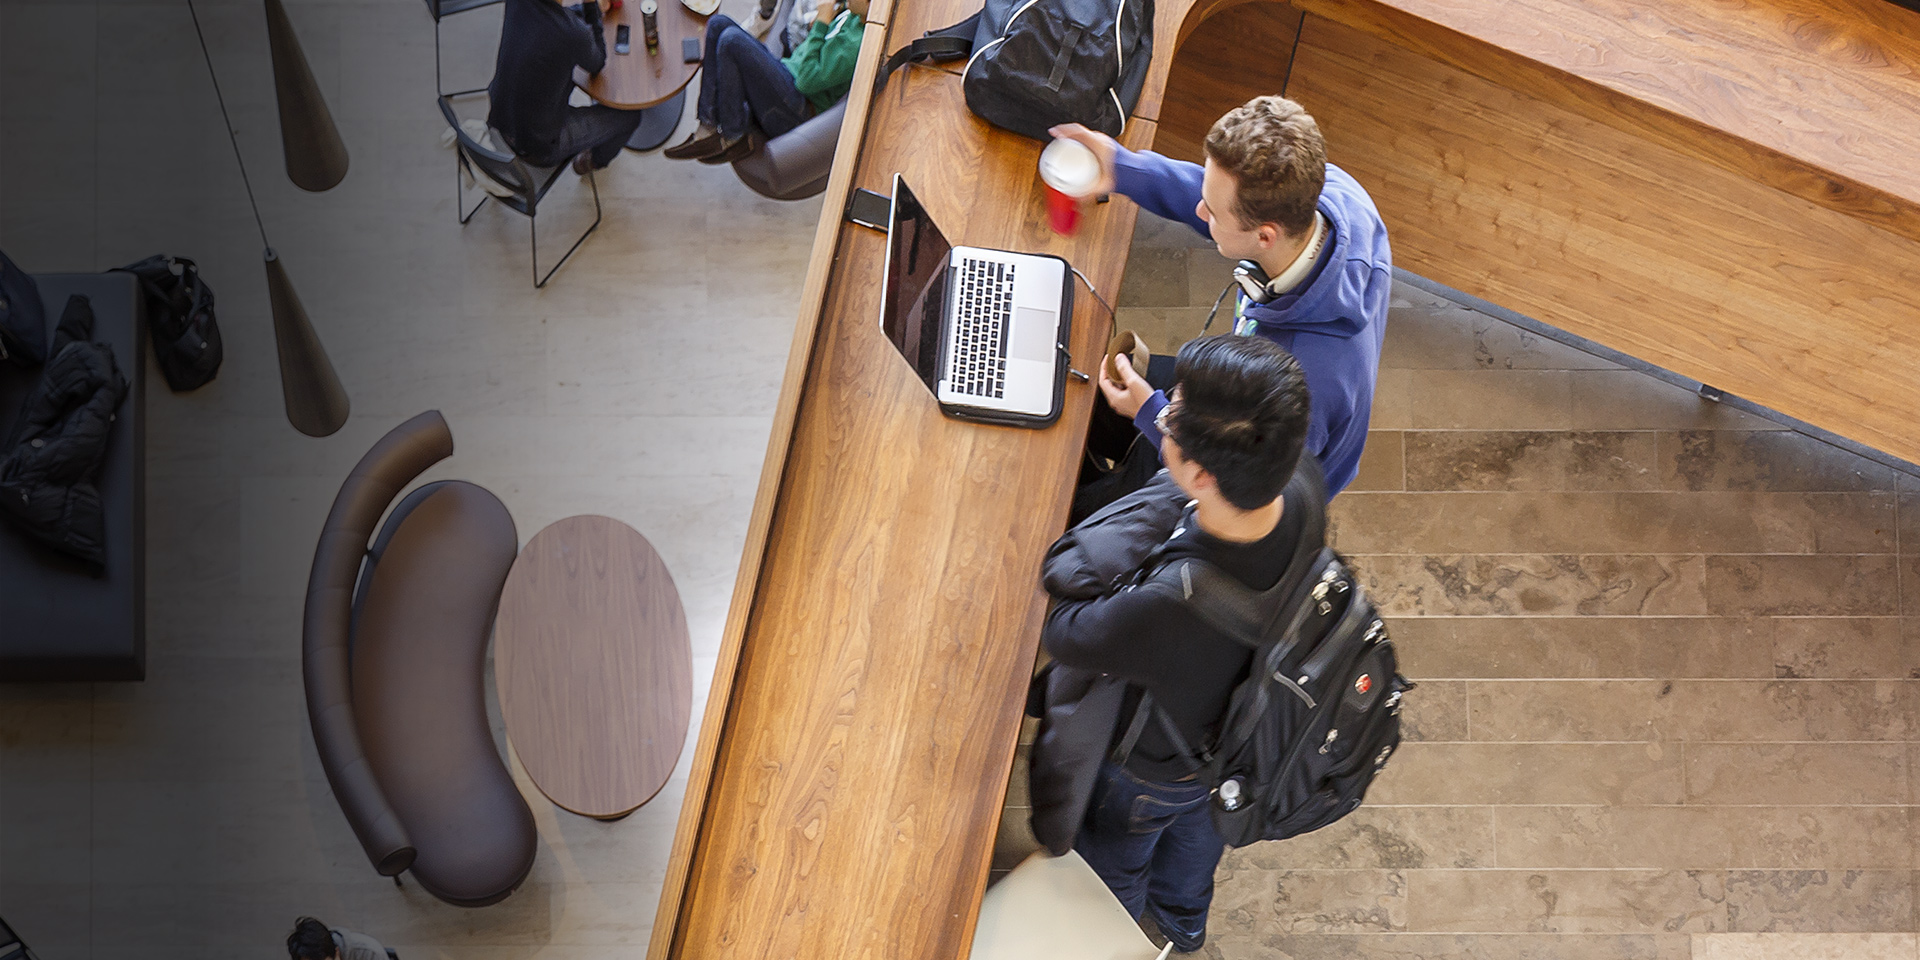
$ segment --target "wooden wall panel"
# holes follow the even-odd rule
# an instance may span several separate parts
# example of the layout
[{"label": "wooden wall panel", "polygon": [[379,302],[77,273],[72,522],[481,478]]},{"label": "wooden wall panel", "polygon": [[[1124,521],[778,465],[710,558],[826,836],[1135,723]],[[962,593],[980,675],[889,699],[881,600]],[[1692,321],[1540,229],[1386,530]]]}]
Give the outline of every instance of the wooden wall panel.
[{"label": "wooden wall panel", "polygon": [[1920,240],[1920,110],[1920,14],[1881,0],[1294,0],[1296,6],[1509,88],[1526,91],[1585,117],[1827,207]]},{"label": "wooden wall panel", "polygon": [[1920,243],[1593,120],[1546,100],[1508,88],[1311,14],[1305,24],[1289,92],[1314,114],[1328,137],[1330,157],[1364,183],[1382,209],[1399,266],[1909,460],[1920,460],[1920,387],[1911,374],[1920,352]]},{"label": "wooden wall panel", "polygon": [[1302,12],[1284,2],[1257,0],[1225,9],[1197,25],[1173,55],[1166,85],[1175,92],[1161,107],[1158,132],[1153,145],[1157,152],[1179,159],[1202,163],[1204,135],[1221,115],[1257,96],[1283,93]]}]

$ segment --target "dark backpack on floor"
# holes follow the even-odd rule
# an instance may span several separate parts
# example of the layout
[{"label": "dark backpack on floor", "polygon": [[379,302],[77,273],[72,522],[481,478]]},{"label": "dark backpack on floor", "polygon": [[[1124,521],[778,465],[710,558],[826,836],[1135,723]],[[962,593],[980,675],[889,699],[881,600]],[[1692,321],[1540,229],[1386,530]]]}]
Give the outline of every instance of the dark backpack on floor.
[{"label": "dark backpack on floor", "polygon": [[[1286,575],[1269,591],[1254,591],[1203,559],[1181,558],[1148,568],[1139,588],[1161,590],[1188,606],[1200,618],[1254,650],[1249,673],[1233,691],[1215,742],[1198,750],[1187,743],[1169,716],[1144,695],[1115,754],[1124,758],[1148,722],[1156,722],[1197,773],[1212,786],[1211,811],[1216,830],[1230,847],[1297,836],[1330,824],[1359,806],[1368,787],[1400,742],[1399,710],[1403,694],[1414,686],[1402,676],[1384,624],[1347,562],[1324,543],[1324,510],[1313,509]],[[1317,509],[1326,496],[1323,489],[1300,500]]]},{"label": "dark backpack on floor", "polygon": [[12,262],[4,253],[0,253],[0,359],[9,360],[21,366],[37,366],[46,360],[48,348],[45,309],[35,281]]},{"label": "dark backpack on floor", "polygon": [[1075,121],[1113,136],[1119,136],[1142,91],[1151,59],[1155,0],[987,0],[981,12],[951,27],[932,32],[892,55],[881,71],[881,85],[892,70],[909,61],[968,59],[963,72],[963,89],[968,108],[993,124],[1037,140],[1049,140],[1048,127]]},{"label": "dark backpack on floor", "polygon": [[180,392],[196,389],[214,378],[223,360],[223,345],[214,310],[214,293],[200,278],[194,261],[162,254],[116,269],[135,274],[147,300],[149,330],[158,363],[170,389]]}]

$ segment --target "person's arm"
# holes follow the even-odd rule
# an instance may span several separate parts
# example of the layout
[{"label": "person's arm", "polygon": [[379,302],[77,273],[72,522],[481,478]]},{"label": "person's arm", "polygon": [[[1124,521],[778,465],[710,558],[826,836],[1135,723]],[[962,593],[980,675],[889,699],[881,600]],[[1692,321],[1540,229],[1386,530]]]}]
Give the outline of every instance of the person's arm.
[{"label": "person's arm", "polygon": [[1169,401],[1165,393],[1155,389],[1133,417],[1133,422],[1144,438],[1152,444],[1157,452],[1161,449],[1163,436],[1158,426],[1157,419],[1162,409],[1166,407]]},{"label": "person's arm", "polygon": [[[578,65],[592,75],[598,75],[606,65],[607,53],[601,11],[597,0],[590,0],[580,8],[578,19],[569,16],[574,37],[574,50],[572,55]],[[584,29],[580,24],[584,20]]]},{"label": "person's arm", "polygon": [[1092,151],[1101,168],[1101,173],[1093,188],[1095,194],[1118,192],[1132,199],[1143,208],[1164,218],[1186,223],[1203,236],[1211,238],[1210,227],[1198,214],[1204,168],[1189,162],[1172,160],[1150,151],[1134,152],[1121,147],[1113,137],[1076,123],[1055,125],[1047,131],[1055,138],[1076,140]]},{"label": "person's arm", "polygon": [[1123,354],[1115,358],[1115,365],[1121,370],[1121,379],[1117,381],[1107,376],[1105,363],[1101,365],[1099,385],[1111,410],[1133,421],[1144,437],[1159,451],[1161,447],[1162,434],[1156,421],[1161,411],[1169,402],[1165,392],[1153,388],[1132,366],[1130,359]]},{"label": "person's arm", "polygon": [[830,22],[816,17],[807,38],[785,63],[794,76],[796,89],[810,100],[837,100],[847,92],[855,69],[864,32],[862,19],[848,10]]},{"label": "person's arm", "polygon": [[1041,639],[1048,653],[1059,662],[1080,668],[1097,670],[1129,679],[1150,680],[1158,674],[1152,652],[1167,635],[1164,622],[1168,608],[1167,601],[1146,588],[1130,587],[1111,594],[1087,599],[1057,599],[1048,612]]},{"label": "person's arm", "polygon": [[1192,162],[1173,160],[1151,151],[1135,152],[1116,146],[1114,161],[1115,190],[1132,199],[1144,209],[1161,217],[1185,223],[1204,236],[1211,238],[1210,227],[1198,214],[1204,168]]}]

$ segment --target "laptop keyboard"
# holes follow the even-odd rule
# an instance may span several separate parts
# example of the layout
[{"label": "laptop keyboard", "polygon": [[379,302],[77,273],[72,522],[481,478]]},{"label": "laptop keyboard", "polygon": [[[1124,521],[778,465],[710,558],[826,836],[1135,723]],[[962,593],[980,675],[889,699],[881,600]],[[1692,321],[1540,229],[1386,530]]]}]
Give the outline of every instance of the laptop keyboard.
[{"label": "laptop keyboard", "polygon": [[951,390],[961,394],[999,399],[1004,397],[1004,392],[1015,267],[1009,264],[962,258],[957,273],[956,309],[954,319],[955,341],[948,377]]}]

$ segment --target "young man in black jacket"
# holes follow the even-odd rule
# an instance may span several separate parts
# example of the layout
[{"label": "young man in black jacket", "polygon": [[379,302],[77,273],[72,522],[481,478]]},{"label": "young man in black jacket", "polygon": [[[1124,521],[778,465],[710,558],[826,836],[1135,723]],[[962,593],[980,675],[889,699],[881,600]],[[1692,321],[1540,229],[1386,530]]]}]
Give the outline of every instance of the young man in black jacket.
[{"label": "young man in black jacket", "polygon": [[607,167],[639,126],[642,112],[621,110],[598,104],[580,107],[569,106],[575,66],[597,75],[606,65],[607,53],[598,0],[589,0],[581,7],[568,7],[555,0],[506,0],[494,78],[488,88],[491,102],[488,125],[500,133],[514,153],[534,166],[551,167],[573,160],[575,172],[585,174],[588,161],[596,169]]},{"label": "young man in black jacket", "polygon": [[[1159,417],[1167,472],[1192,503],[1160,548],[1156,564],[1182,557],[1200,557],[1254,590],[1269,590],[1284,576],[1304,527],[1305,506],[1289,503],[1282,494],[1302,455],[1309,420],[1305,377],[1292,355],[1264,338],[1218,336],[1191,341],[1179,352],[1171,401]],[[1156,721],[1146,724],[1123,764],[1103,759],[1088,810],[1073,845],[1136,918],[1144,912],[1182,953],[1198,950],[1204,941],[1214,870],[1225,846],[1211,824],[1208,787]],[[1177,598],[1120,583],[1096,596],[1060,587],[1075,578],[1050,558],[1045,580],[1057,598],[1042,633],[1046,649],[1059,663],[1124,678],[1132,688],[1118,715],[1130,720],[1143,690],[1196,750],[1214,741],[1231,692],[1247,673],[1251,650],[1205,622]],[[1126,735],[1124,721],[1113,735],[1116,742]]]}]

